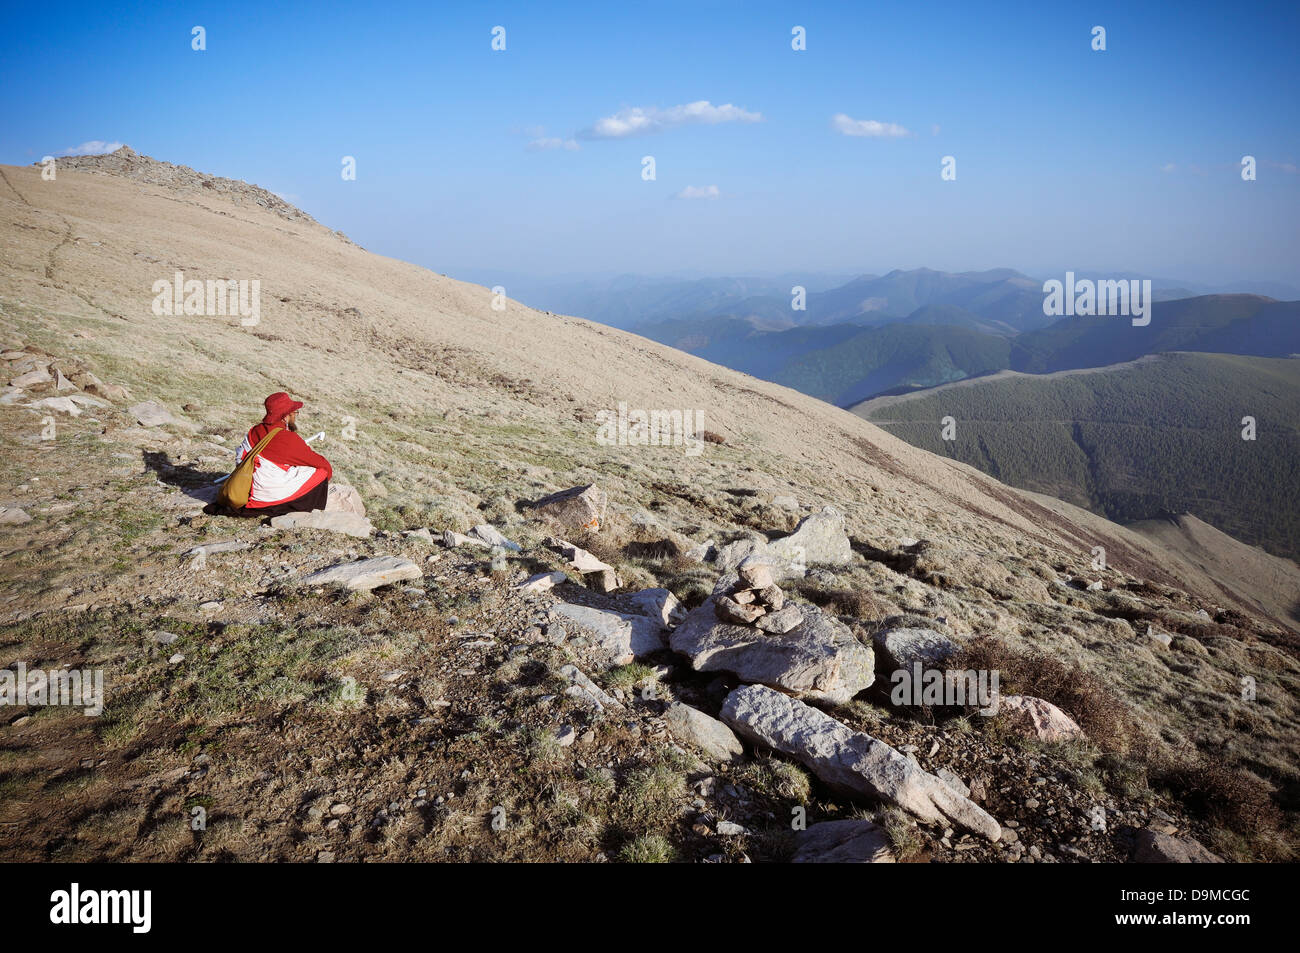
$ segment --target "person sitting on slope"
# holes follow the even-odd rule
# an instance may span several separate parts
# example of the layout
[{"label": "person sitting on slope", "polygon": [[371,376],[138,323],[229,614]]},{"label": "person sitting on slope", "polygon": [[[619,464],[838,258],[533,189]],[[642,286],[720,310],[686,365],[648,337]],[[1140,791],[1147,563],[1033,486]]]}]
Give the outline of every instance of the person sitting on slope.
[{"label": "person sitting on slope", "polygon": [[262,451],[254,466],[251,491],[243,511],[250,515],[271,516],[316,510],[347,511],[364,515],[365,508],[353,487],[329,483],[333,473],[329,460],[314,451],[297,432],[297,412],[305,405],[281,391],[266,397],[264,418],[250,430],[236,452],[237,465],[271,430],[280,429]]}]

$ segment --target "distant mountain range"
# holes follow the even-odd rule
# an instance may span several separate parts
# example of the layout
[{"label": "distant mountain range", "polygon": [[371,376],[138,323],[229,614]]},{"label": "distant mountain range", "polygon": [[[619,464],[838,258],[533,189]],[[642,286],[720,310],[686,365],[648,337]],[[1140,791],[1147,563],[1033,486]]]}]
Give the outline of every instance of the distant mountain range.
[{"label": "distant mountain range", "polygon": [[[542,278],[518,273],[475,271],[455,276],[491,287],[502,284],[509,296],[536,308],[583,317],[620,328],[638,330],[670,321],[694,321],[722,317],[739,318],[762,330],[841,323],[873,326],[897,321],[967,327],[992,333],[1014,334],[1053,323],[1042,312],[1042,280],[1009,268],[955,273],[922,268],[856,275],[794,273],[757,277],[652,277],[629,275],[595,278]],[[1177,279],[1151,278],[1155,300],[1170,300],[1210,294],[1254,293],[1282,300],[1300,299],[1300,289],[1276,281],[1213,286]],[[1080,269],[1077,278],[1150,278],[1136,273],[1098,273]],[[792,308],[795,286],[805,288],[805,310]]]},{"label": "distant mountain range", "polygon": [[924,305],[904,319],[873,326],[833,324],[763,332],[744,319],[719,317],[665,321],[635,329],[645,336],[752,375],[786,385],[842,407],[882,394],[924,388],[1008,369],[1032,373],[1101,366],[1129,361],[1145,355],[1180,350],[1277,357],[1300,353],[1300,302],[1280,302],[1258,295],[1215,295],[1153,303],[1151,324],[1139,328],[1123,317],[1071,317],[1016,335],[997,333],[975,326],[938,322],[951,317],[950,305]]}]

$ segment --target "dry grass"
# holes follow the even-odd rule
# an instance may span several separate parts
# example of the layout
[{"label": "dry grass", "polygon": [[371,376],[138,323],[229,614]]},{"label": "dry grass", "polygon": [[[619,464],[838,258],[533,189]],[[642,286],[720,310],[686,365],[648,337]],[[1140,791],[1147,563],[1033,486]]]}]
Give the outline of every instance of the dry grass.
[{"label": "dry grass", "polygon": [[1120,753],[1128,751],[1140,736],[1135,728],[1133,713],[1098,677],[1039,652],[1017,650],[994,637],[983,637],[972,641],[947,663],[950,669],[998,672],[1002,694],[1024,694],[1041,698],[1054,704],[1075,719],[1091,741],[1106,751]]}]

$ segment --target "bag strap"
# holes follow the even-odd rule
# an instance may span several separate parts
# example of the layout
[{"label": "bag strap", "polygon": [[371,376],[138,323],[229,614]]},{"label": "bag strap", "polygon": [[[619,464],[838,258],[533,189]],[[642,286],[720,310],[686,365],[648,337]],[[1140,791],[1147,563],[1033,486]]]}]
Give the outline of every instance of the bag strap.
[{"label": "bag strap", "polygon": [[280,432],[282,428],[274,428],[257,443],[250,451],[247,458],[255,459],[260,454],[275,435]]}]

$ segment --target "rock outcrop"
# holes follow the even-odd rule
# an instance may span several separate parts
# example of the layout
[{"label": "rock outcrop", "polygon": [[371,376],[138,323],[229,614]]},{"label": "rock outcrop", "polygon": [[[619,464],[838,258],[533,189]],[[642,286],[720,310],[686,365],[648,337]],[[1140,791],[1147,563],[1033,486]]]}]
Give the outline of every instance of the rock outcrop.
[{"label": "rock outcrop", "polygon": [[1084,738],[1083,729],[1066,713],[1046,700],[1032,696],[1009,695],[1000,697],[997,701],[999,715],[1013,729],[1028,737],[1047,742],[1058,742]]},{"label": "rock outcrop", "polygon": [[729,671],[745,683],[768,685],[807,699],[836,704],[846,702],[874,682],[874,660],[871,648],[858,641],[846,626],[814,606],[801,606],[802,619],[794,628],[782,633],[769,633],[751,625],[739,625],[719,620],[717,612],[718,597],[734,589],[740,577],[735,572],[722,576],[713,594],[672,631],[670,643],[673,650],[688,657],[696,671]]},{"label": "rock outcrop", "polygon": [[941,665],[959,649],[955,642],[933,629],[919,628],[894,628],[875,633],[873,640],[881,667],[886,670],[911,669],[913,663],[919,662],[926,668]]},{"label": "rock outcrop", "polygon": [[852,548],[846,532],[844,515],[833,506],[825,506],[822,510],[801,520],[793,533],[768,545],[768,552],[797,565],[847,565],[852,559]]},{"label": "rock outcrop", "polygon": [[650,616],[621,613],[573,604],[561,603],[554,606],[552,611],[587,630],[595,637],[594,648],[602,661],[609,665],[626,665],[634,660],[664,648],[663,626]]},{"label": "rock outcrop", "polygon": [[593,484],[567,489],[535,501],[531,505],[538,513],[568,530],[599,530],[605,517],[607,505],[607,497],[603,490]]},{"label": "rock outcrop", "polygon": [[890,842],[884,829],[869,820],[844,819],[813,824],[795,836],[795,852],[791,859],[792,863],[894,863],[895,859],[890,849]]},{"label": "rock outcrop", "polygon": [[996,842],[1001,835],[1001,826],[992,816],[893,748],[867,734],[854,731],[823,712],[766,686],[746,685],[731,691],[721,710],[721,719],[747,739],[800,761],[830,787],[850,796],[865,796],[895,804],[928,823],[951,823]]},{"label": "rock outcrop", "polygon": [[1143,830],[1137,834],[1132,860],[1137,863],[1224,863],[1223,859],[1212,853],[1192,837],[1180,837],[1152,830]]},{"label": "rock outcrop", "polygon": [[368,590],[403,581],[421,578],[422,572],[419,566],[409,560],[392,556],[382,556],[353,562],[335,565],[309,575],[302,580],[304,585],[340,585],[352,590]]},{"label": "rock outcrop", "polygon": [[743,746],[732,730],[724,723],[688,705],[675,702],[665,711],[664,718],[670,731],[679,739],[695,745],[711,758],[717,761],[732,761],[743,754]]}]

